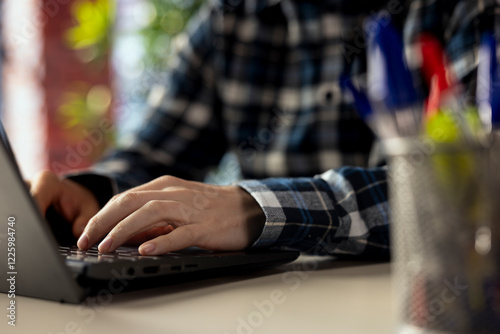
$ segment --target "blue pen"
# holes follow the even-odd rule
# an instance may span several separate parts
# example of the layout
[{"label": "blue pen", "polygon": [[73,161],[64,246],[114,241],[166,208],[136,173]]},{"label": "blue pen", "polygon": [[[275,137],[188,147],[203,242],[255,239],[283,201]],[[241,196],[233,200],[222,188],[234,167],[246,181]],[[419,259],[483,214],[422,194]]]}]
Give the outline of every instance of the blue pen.
[{"label": "blue pen", "polygon": [[380,115],[375,115],[369,100],[364,90],[356,88],[350,79],[343,74],[340,79],[340,88],[349,90],[353,98],[355,107],[360,117],[370,128],[378,138],[385,139],[398,136],[398,132],[393,121],[385,119]]},{"label": "blue pen", "polygon": [[478,54],[478,61],[476,97],[480,119],[486,131],[490,132],[494,129],[498,129],[500,125],[500,77],[497,64],[496,41],[494,34],[491,32],[487,32],[482,35],[481,43]]},{"label": "blue pen", "polygon": [[368,46],[368,95],[373,104],[376,114],[389,113],[394,119],[400,136],[415,136],[419,134],[421,129],[421,121],[422,117],[421,102],[414,86],[412,76],[407,64],[404,53],[404,47],[401,35],[392,25],[382,21],[375,19],[368,22],[367,27],[375,27],[374,31],[369,31]]},{"label": "blue pen", "polygon": [[351,93],[353,97],[355,106],[357,110],[359,116],[366,122],[372,115],[373,111],[367,96],[363,91],[357,89],[353,84],[350,79],[343,75],[342,74],[340,81],[340,88],[347,88]]}]

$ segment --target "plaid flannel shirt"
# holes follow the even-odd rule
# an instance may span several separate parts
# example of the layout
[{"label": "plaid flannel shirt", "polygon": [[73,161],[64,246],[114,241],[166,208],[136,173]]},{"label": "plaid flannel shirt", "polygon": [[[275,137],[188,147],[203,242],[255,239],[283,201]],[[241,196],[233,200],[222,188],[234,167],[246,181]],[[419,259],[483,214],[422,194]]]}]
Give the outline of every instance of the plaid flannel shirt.
[{"label": "plaid flannel shirt", "polygon": [[203,180],[209,170],[218,164],[225,152],[231,151],[236,155],[244,180],[236,183],[251,194],[262,208],[266,216],[266,223],[262,234],[254,246],[284,246],[315,254],[344,254],[380,258],[389,257],[389,231],[390,211],[387,200],[386,168],[366,168],[374,136],[356,114],[350,95],[339,89],[339,77],[343,74],[362,83],[366,69],[366,42],[363,31],[363,23],[367,16],[381,15],[392,21],[404,34],[407,47],[411,50],[414,38],[422,31],[430,31],[444,42],[460,79],[466,80],[474,72],[475,52],[478,41],[478,18],[488,13],[495,1],[454,1],[354,0],[308,1],[274,0],[252,1],[227,0],[212,2],[193,20],[186,33],[179,37],[180,50],[172,64],[167,81],[153,89],[150,99],[151,112],[130,146],[116,151],[94,167],[94,171],[111,177],[121,191],[163,175],[171,175],[192,180]]}]

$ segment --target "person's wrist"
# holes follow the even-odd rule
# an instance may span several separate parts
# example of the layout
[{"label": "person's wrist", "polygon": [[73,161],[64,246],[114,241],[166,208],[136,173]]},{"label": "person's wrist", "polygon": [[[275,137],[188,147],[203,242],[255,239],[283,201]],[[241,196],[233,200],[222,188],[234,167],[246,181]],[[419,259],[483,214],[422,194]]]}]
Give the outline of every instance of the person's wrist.
[{"label": "person's wrist", "polygon": [[247,233],[249,237],[248,247],[250,247],[261,235],[266,221],[266,217],[261,207],[256,201],[247,191],[240,187],[236,186],[239,196],[241,205],[243,209],[244,215],[245,226]]}]

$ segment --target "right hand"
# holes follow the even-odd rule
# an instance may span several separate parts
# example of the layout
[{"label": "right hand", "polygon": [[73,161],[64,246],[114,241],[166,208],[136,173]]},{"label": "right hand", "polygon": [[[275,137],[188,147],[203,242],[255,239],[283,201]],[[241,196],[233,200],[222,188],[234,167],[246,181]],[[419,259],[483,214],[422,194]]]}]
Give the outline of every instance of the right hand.
[{"label": "right hand", "polygon": [[30,188],[30,192],[38,205],[41,212],[44,216],[51,204],[63,218],[72,224],[72,231],[75,237],[79,238],[88,222],[100,209],[99,204],[95,196],[88,189],[77,183],[68,179],[62,179],[52,172],[45,171],[40,173],[30,181],[27,182]]}]

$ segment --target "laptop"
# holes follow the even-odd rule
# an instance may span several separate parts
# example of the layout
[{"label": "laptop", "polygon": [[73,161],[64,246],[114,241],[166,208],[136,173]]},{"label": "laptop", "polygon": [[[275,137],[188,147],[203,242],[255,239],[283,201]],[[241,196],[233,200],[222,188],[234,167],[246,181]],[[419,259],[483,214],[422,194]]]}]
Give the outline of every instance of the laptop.
[{"label": "laptop", "polygon": [[135,247],[121,247],[113,253],[99,253],[95,247],[86,251],[79,250],[74,244],[75,240],[70,231],[70,223],[62,222],[54,210],[50,210],[44,218],[39,211],[21,175],[0,121],[0,271],[8,278],[0,280],[0,291],[9,295],[13,294],[70,303],[79,303],[88,296],[106,293],[114,293],[223,275],[235,274],[282,264],[295,260],[299,255],[298,251],[275,250],[269,249],[262,251],[215,252],[192,248],[159,256],[141,256]]}]

